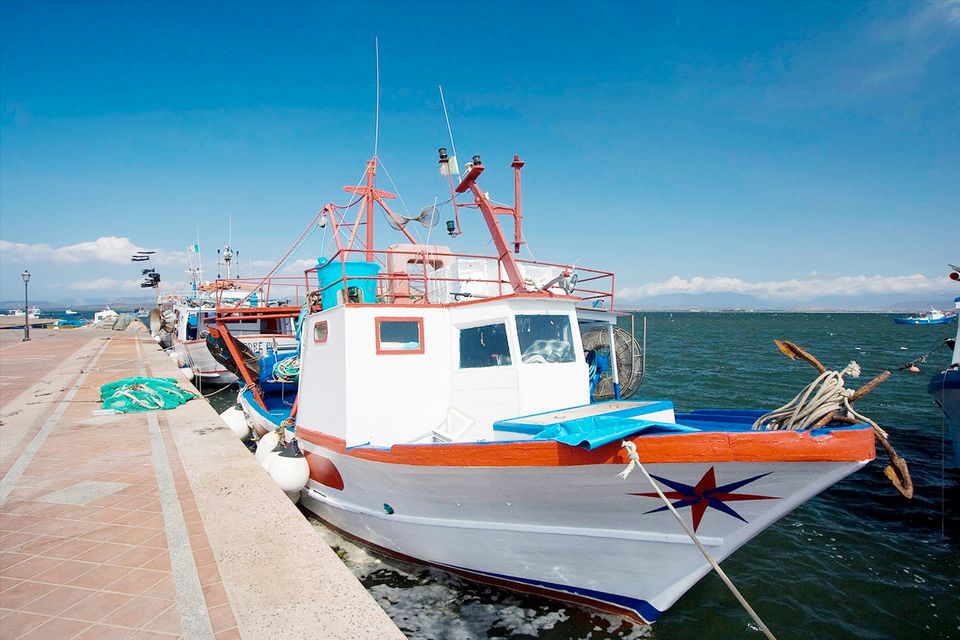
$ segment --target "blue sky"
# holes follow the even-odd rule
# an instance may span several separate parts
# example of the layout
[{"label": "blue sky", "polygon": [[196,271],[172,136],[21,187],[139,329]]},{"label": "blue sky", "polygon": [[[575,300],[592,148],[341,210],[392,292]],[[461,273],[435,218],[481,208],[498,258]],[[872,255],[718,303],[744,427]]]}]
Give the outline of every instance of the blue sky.
[{"label": "blue sky", "polygon": [[[444,86],[461,161],[478,152],[488,167],[481,184],[496,198],[512,203],[510,160],[515,152],[524,159],[525,233],[536,258],[613,269],[624,302],[658,294],[731,292],[796,304],[823,294],[839,296],[923,294],[949,301],[956,293],[945,264],[959,262],[960,178],[960,0],[932,3],[724,3],[557,2],[407,3],[0,2],[0,299],[22,296],[21,269],[34,273],[30,291],[39,298],[99,298],[140,293],[130,251],[155,248],[167,285],[184,279],[185,249],[199,232],[208,276],[231,217],[243,275],[261,274],[287,249],[324,202],[345,202],[342,186],[356,183],[374,146],[374,37],[380,38],[381,95],[379,155],[411,213],[446,194],[436,170],[436,147],[449,146],[436,85]],[[449,241],[438,228],[433,238],[465,252],[489,249],[482,224],[469,213],[464,237]],[[316,234],[297,258],[306,259],[322,250]],[[383,245],[394,239],[381,223]],[[383,172],[379,186],[394,190]]]}]

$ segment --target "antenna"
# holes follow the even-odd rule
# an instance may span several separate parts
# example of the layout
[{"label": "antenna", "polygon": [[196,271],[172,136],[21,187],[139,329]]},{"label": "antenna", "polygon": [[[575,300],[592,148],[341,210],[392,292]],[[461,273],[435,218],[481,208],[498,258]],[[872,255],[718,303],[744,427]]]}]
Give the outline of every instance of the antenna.
[{"label": "antenna", "polygon": [[454,141],[454,138],[442,88],[442,85],[438,85],[443,110],[453,155],[451,159],[452,166],[448,165],[451,173],[456,173],[459,181],[461,176],[457,160],[457,154]]},{"label": "antenna", "polygon": [[376,77],[376,92],[375,115],[375,135],[373,156],[376,158],[378,153],[379,126],[380,94],[380,81],[379,58],[379,54],[378,37],[375,37]]}]

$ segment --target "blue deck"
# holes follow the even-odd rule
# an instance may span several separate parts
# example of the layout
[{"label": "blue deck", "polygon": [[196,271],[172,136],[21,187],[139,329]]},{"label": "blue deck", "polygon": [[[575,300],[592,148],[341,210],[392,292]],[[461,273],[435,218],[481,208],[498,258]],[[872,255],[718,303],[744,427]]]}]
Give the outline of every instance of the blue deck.
[{"label": "blue deck", "polygon": [[[751,432],[753,423],[767,411],[756,409],[707,409],[675,414],[675,422],[663,422],[643,417],[674,407],[671,401],[644,401],[634,402],[613,401],[498,421],[493,424],[494,431],[529,435],[534,440],[552,440],[592,450],[618,440],[637,435],[649,436],[699,432]],[[860,428],[855,425],[839,425],[815,430],[816,435],[836,429]],[[589,415],[576,416],[577,412]],[[605,411],[604,405],[611,408]]]},{"label": "blue deck", "polygon": [[247,389],[242,394],[250,406],[259,414],[277,425],[290,417],[294,401],[296,397],[296,385],[285,385],[289,388],[285,392],[269,393],[263,393],[262,398],[267,407],[267,412],[258,404],[251,390]]}]

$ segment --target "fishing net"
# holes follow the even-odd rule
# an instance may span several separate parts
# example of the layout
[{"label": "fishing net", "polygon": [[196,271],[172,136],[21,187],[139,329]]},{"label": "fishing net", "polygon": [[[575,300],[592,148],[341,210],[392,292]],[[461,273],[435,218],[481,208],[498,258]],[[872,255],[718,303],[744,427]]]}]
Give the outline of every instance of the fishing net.
[{"label": "fishing net", "polygon": [[184,390],[177,385],[175,378],[162,378],[130,377],[106,384],[101,387],[102,408],[123,413],[130,412],[150,411],[160,409],[172,409],[196,397],[194,393]]},{"label": "fishing net", "polygon": [[275,380],[283,382],[296,382],[298,378],[300,370],[300,360],[299,356],[292,356],[283,359],[279,359],[274,363],[272,371]]}]

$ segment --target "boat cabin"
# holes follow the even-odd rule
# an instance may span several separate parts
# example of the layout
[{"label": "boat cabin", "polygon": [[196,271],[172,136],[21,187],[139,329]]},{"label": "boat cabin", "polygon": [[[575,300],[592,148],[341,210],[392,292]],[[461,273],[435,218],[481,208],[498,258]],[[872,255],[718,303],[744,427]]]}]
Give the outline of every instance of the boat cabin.
[{"label": "boat cabin", "polygon": [[574,298],[507,297],[466,303],[417,305],[365,304],[338,305],[309,316],[301,332],[302,369],[331,373],[321,376],[323,382],[300,390],[300,415],[304,428],[317,428],[330,435],[344,439],[348,446],[366,445],[381,446],[422,441],[480,441],[498,439],[493,424],[499,420],[558,409],[557,397],[570,407],[590,403],[588,366],[583,353]]}]

